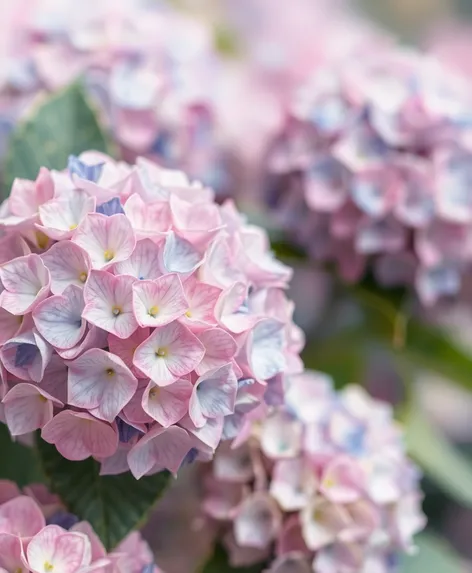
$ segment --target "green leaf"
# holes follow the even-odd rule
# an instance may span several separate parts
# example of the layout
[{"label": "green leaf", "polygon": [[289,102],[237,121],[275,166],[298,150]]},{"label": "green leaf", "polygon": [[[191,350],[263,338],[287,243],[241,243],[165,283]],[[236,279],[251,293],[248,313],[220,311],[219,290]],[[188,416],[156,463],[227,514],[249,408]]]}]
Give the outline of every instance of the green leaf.
[{"label": "green leaf", "polygon": [[12,440],[5,424],[0,423],[0,479],[6,479],[14,481],[21,487],[33,483],[44,482],[44,476],[41,471],[39,461],[34,448],[30,448]]},{"label": "green leaf", "polygon": [[265,568],[265,564],[258,564],[246,567],[233,567],[229,564],[227,552],[221,544],[217,544],[212,556],[204,566],[200,573],[261,573]]},{"label": "green leaf", "polygon": [[171,480],[169,472],[163,472],[137,480],[129,473],[112,476],[99,476],[99,463],[91,458],[80,462],[72,462],[62,457],[55,447],[38,438],[37,444],[45,474],[53,491],[58,494],[70,511],[81,519],[90,522],[104,544],[109,550],[115,547],[130,531],[143,525],[150,511]]},{"label": "green leaf", "polygon": [[404,557],[400,567],[400,573],[461,573],[465,571],[464,566],[459,557],[443,540],[429,533],[420,534],[416,539],[419,552],[414,556]]},{"label": "green leaf", "polygon": [[411,404],[405,419],[406,442],[409,454],[421,467],[427,476],[439,487],[462,505],[472,508],[472,462],[458,452],[456,448],[435,428],[430,424],[418,405]]},{"label": "green leaf", "polygon": [[19,126],[11,137],[4,167],[4,182],[3,197],[8,196],[15,177],[34,180],[41,166],[60,170],[66,168],[69,154],[77,155],[89,149],[110,153],[111,148],[99,125],[96,115],[88,101],[80,83],[74,83],[63,90],[45,99]]},{"label": "green leaf", "polygon": [[415,321],[410,321],[406,327],[405,345],[402,350],[403,358],[419,369],[430,371],[449,379],[458,385],[470,391],[472,390],[472,356],[461,345],[456,343],[445,333],[433,326],[423,325]]}]

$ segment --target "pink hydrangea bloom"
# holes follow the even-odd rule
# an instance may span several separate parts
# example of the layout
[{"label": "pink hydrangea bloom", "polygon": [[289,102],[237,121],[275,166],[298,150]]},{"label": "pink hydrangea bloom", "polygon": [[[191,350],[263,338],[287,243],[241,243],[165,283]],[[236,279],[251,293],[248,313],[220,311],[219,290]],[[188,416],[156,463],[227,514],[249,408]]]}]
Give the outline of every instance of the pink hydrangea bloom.
[{"label": "pink hydrangea bloom", "polygon": [[423,305],[434,305],[441,297],[457,295],[471,262],[470,240],[472,228],[472,204],[470,200],[471,131],[470,110],[472,95],[469,82],[427,55],[393,46],[374,55],[345,61],[342,66],[330,66],[310,78],[291,101],[287,123],[272,143],[267,160],[267,201],[278,213],[281,222],[316,261],[336,263],[340,274],[346,281],[359,281],[366,271],[372,271],[382,286],[414,285]]},{"label": "pink hydrangea bloom", "polygon": [[[0,157],[4,154],[9,134],[39,94],[51,93],[82,77],[88,93],[98,105],[103,120],[126,160],[133,161],[139,154],[153,157],[171,167],[177,166],[219,190],[227,190],[229,160],[225,151],[215,145],[216,129],[214,95],[219,58],[213,44],[213,31],[203,21],[177,10],[168,2],[150,2],[146,0],[127,0],[118,3],[108,0],[89,1],[79,9],[74,0],[20,0],[2,11],[2,43],[0,47],[0,60],[4,71],[0,80]],[[55,238],[70,232],[69,227],[77,213],[90,209],[90,200],[84,201],[77,195],[74,204],[58,201],[44,209],[43,220],[57,213],[55,225],[48,224],[49,232]]]},{"label": "pink hydrangea bloom", "polygon": [[[247,224],[230,201],[218,206],[210,189],[189,181],[183,173],[166,170],[142,158],[134,165],[116,163],[104,155],[90,152],[70,159],[68,172],[41,171],[36,182],[15,182],[14,189],[24,186],[33,194],[24,213],[15,194],[3,203],[0,226],[5,246],[5,261],[0,271],[4,289],[0,296],[0,319],[5,325],[1,346],[3,416],[13,436],[41,429],[42,437],[68,459],[82,460],[92,456],[102,463],[102,473],[120,473],[130,469],[136,477],[166,469],[176,473],[181,465],[198,457],[208,459],[221,440],[233,437],[242,428],[245,416],[262,402],[275,376],[299,371],[303,337],[292,321],[293,306],[284,295],[292,271],[274,258],[263,230]],[[75,213],[68,228],[61,218],[70,211]],[[11,225],[12,209],[19,220]],[[136,204],[143,213],[136,216]]]},{"label": "pink hydrangea bloom", "polygon": [[155,564],[151,550],[138,531],[131,533],[109,554],[88,522],[79,522],[77,517],[67,512],[58,499],[49,493],[40,485],[32,485],[25,489],[24,496],[12,482],[0,481],[0,571],[7,573],[19,572],[48,573],[163,573]]},{"label": "pink hydrangea bloom", "polygon": [[220,523],[224,541],[234,567],[263,561],[272,563],[267,571],[274,573],[293,571],[299,573],[392,573],[401,553],[414,551],[413,535],[424,527],[425,519],[422,513],[418,471],[406,456],[400,428],[394,423],[390,406],[370,398],[361,387],[349,386],[337,394],[326,374],[308,372],[284,378],[285,406],[261,407],[247,418],[245,438],[220,446],[204,477],[203,509],[208,517]]}]

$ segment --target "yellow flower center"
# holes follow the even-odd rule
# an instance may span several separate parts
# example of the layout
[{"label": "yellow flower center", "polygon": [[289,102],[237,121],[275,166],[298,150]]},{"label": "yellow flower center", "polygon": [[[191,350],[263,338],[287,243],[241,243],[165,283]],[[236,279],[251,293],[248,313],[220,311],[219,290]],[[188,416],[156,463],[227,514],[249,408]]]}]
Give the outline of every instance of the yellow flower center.
[{"label": "yellow flower center", "polygon": [[69,230],[72,231],[76,229],[77,228],[77,224],[73,224],[69,226]]},{"label": "yellow flower center", "polygon": [[115,254],[112,250],[106,250],[104,253],[104,258],[105,262],[109,262],[114,258]]},{"label": "yellow flower center", "polygon": [[87,279],[88,275],[87,272],[84,271],[79,274],[79,280],[83,283],[85,283]]},{"label": "yellow flower center", "polygon": [[40,231],[36,231],[36,238],[37,244],[40,249],[46,249],[48,245],[49,242],[49,238],[44,233]]},{"label": "yellow flower center", "polygon": [[44,565],[44,571],[48,573],[53,571],[54,567],[50,562],[45,562]]},{"label": "yellow flower center", "polygon": [[189,318],[193,317],[192,316],[192,313],[190,309],[184,314]]},{"label": "yellow flower center", "polygon": [[150,391],[149,393],[149,397],[152,399],[156,399],[159,395],[159,388],[157,387],[153,387]]},{"label": "yellow flower center", "polygon": [[119,316],[122,312],[122,308],[119,306],[113,306],[112,309],[112,313],[115,317]]},{"label": "yellow flower center", "polygon": [[166,357],[168,353],[167,349],[165,348],[159,348],[155,351],[155,355],[158,357]]},{"label": "yellow flower center", "polygon": [[148,314],[153,317],[156,317],[159,311],[159,308],[156,306],[154,306],[149,309]]},{"label": "yellow flower center", "polygon": [[324,487],[329,488],[331,488],[337,484],[333,478],[327,478],[323,480],[323,483]]},{"label": "yellow flower center", "polygon": [[111,368],[107,368],[109,369],[106,369],[106,372],[107,376],[111,378],[112,377],[115,375],[115,370]]}]

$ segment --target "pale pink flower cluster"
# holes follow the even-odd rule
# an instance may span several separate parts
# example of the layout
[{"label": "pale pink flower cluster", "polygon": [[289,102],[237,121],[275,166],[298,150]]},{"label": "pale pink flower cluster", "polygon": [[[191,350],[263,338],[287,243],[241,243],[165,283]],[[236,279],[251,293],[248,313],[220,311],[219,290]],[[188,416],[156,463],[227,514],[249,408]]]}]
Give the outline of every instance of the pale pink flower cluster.
[{"label": "pale pink flower cluster", "polygon": [[424,527],[425,520],[421,510],[421,496],[418,488],[419,472],[406,457],[400,429],[393,420],[390,406],[370,398],[361,387],[349,386],[338,394],[333,388],[331,379],[322,373],[307,372],[284,379],[285,406],[271,408],[261,407],[252,413],[243,431],[231,447],[225,444],[217,451],[209,473],[204,475],[205,493],[203,504],[204,513],[222,524],[223,539],[233,565],[247,565],[259,562],[268,563],[268,573],[388,573],[395,572],[401,553],[414,551],[413,535]]},{"label": "pale pink flower cluster", "polygon": [[414,285],[422,302],[427,305],[434,304],[440,297],[457,295],[472,262],[472,203],[470,191],[472,176],[471,84],[424,54],[393,47],[367,57],[353,59],[342,66],[332,66],[312,77],[293,99],[286,125],[272,144],[268,159],[267,202],[279,212],[282,221],[315,260],[337,263],[342,278],[351,281],[359,281],[366,271],[373,271],[382,286]]},{"label": "pale pink flower cluster", "polygon": [[39,94],[53,92],[80,78],[102,113],[102,117],[126,159],[133,162],[138,155],[145,155],[156,159],[170,167],[178,167],[217,189],[224,189],[226,184],[226,162],[223,151],[216,147],[213,102],[218,58],[213,45],[213,31],[204,22],[176,10],[167,2],[143,0],[84,0],[78,3],[73,0],[18,0],[7,5],[2,13],[0,52],[2,71],[0,78],[0,151],[4,149],[10,131]]},{"label": "pale pink flower cluster", "polygon": [[23,494],[13,482],[0,481],[0,573],[158,573],[162,573],[154,563],[153,555],[148,545],[142,538],[139,532],[131,533],[112,551],[108,554],[96,533],[88,522],[80,522],[74,515],[67,513],[57,496],[50,494],[43,485],[28,485]]},{"label": "pale pink flower cluster", "polygon": [[13,437],[39,429],[44,440],[54,445],[65,458],[79,461],[91,456],[102,462],[102,474],[116,474],[130,469],[137,478],[166,469],[176,473],[181,464],[198,456],[210,457],[221,439],[233,438],[244,421],[244,415],[264,400],[268,382],[284,372],[298,372],[302,367],[298,354],[303,344],[303,336],[291,321],[293,305],[284,294],[292,271],[273,257],[264,230],[247,224],[231,202],[216,204],[211,190],[188,180],[184,173],[164,169],[142,158],[133,167],[98,153],[87,152],[78,157],[70,156],[68,170],[59,173],[41,169],[36,181],[15,180],[11,193],[0,209],[0,335],[1,391],[4,418]]}]

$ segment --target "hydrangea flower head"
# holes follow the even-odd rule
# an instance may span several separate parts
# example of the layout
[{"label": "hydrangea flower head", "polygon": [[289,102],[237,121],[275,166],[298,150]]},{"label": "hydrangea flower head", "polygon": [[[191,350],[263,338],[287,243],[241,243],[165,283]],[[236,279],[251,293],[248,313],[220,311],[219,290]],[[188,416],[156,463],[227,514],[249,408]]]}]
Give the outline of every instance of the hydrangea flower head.
[{"label": "hydrangea flower head", "polygon": [[[103,474],[130,471],[137,477],[167,469],[175,473],[189,457],[210,457],[222,438],[230,437],[243,426],[245,416],[262,401],[268,382],[285,372],[295,372],[302,368],[298,356],[303,340],[291,319],[292,306],[283,293],[292,272],[272,256],[263,230],[247,224],[231,202],[216,204],[211,190],[188,180],[182,172],[166,170],[142,158],[134,166],[116,162],[103,155],[90,152],[70,159],[68,169],[62,173],[42,170],[35,182],[15,181],[11,197],[2,205],[0,222],[2,251],[0,313],[3,418],[14,436],[40,429],[43,438],[68,459],[79,460],[92,456],[101,462]],[[25,204],[18,200],[18,189],[28,188],[33,197]]]},{"label": "hydrangea flower head", "polygon": [[220,523],[224,541],[234,567],[261,562],[269,563],[267,571],[273,573],[292,571],[303,573],[393,573],[400,554],[414,551],[413,535],[424,527],[425,520],[421,510],[421,497],[418,487],[419,475],[417,469],[406,457],[401,432],[393,420],[390,406],[372,399],[360,387],[349,386],[337,394],[328,376],[313,371],[284,378],[285,405],[277,407],[261,407],[247,418],[245,429],[232,445],[222,444],[204,477],[205,491],[202,510],[212,519]]},{"label": "hydrangea flower head", "polygon": [[155,564],[151,550],[138,531],[131,533],[109,554],[88,522],[79,522],[77,517],[66,512],[59,499],[45,490],[39,485],[28,486],[23,494],[14,483],[0,480],[0,571],[8,573],[12,572],[53,573],[107,573],[115,572],[140,573],[162,573]]},{"label": "hydrangea flower head", "polygon": [[367,269],[373,271],[382,286],[414,285],[422,303],[430,306],[443,296],[456,296],[460,290],[463,277],[470,266],[470,240],[472,213],[469,189],[470,171],[470,106],[472,92],[466,80],[445,69],[436,60],[422,54],[393,47],[378,54],[328,68],[312,77],[293,99],[287,124],[272,144],[268,160],[269,175],[266,199],[279,213],[281,221],[315,260],[335,262],[342,277],[349,281],[359,281]]},{"label": "hydrangea flower head", "polygon": [[[146,0],[127,0],[117,3],[109,0],[87,1],[79,7],[73,0],[48,0],[39,3],[20,0],[5,10],[2,31],[4,37],[0,86],[0,157],[4,154],[9,134],[38,95],[45,92],[53,93],[79,78],[83,78],[87,92],[98,106],[103,120],[126,160],[133,162],[138,155],[145,155],[156,159],[170,167],[178,167],[219,190],[227,191],[228,165],[226,154],[214,145],[216,127],[213,97],[218,58],[214,48],[212,29],[202,21],[178,11],[167,2],[150,2]],[[99,164],[86,171],[76,163],[70,166],[78,175],[94,181],[103,167]]]}]

